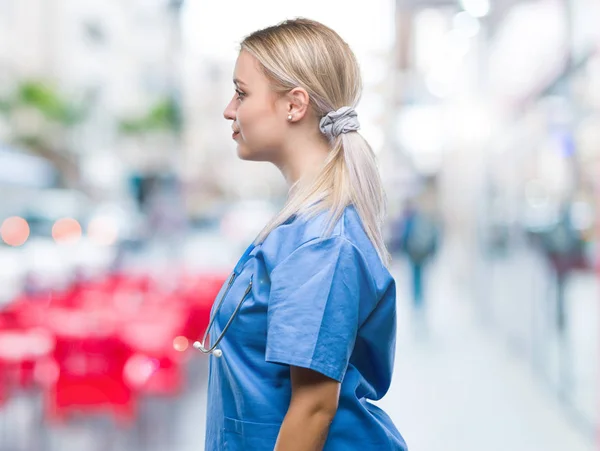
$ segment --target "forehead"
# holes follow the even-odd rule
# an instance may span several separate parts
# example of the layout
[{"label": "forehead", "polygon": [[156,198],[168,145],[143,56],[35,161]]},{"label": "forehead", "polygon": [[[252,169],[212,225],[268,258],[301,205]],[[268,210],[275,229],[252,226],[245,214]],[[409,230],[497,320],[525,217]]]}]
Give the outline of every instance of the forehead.
[{"label": "forehead", "polygon": [[259,64],[256,58],[246,51],[242,50],[240,53],[236,62],[234,73],[234,79],[239,80],[248,85],[263,83],[267,83],[267,80],[263,73],[259,70]]}]

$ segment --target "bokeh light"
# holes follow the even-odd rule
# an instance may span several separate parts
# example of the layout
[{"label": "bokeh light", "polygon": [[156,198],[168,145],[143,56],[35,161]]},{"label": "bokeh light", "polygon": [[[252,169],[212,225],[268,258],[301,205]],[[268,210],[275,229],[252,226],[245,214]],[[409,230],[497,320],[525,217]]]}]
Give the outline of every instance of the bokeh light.
[{"label": "bokeh light", "polygon": [[98,217],[91,220],[87,228],[88,237],[96,244],[104,246],[109,246],[116,243],[118,236],[118,231],[114,222],[110,218],[102,217]]},{"label": "bokeh light", "polygon": [[77,220],[70,218],[63,218],[56,221],[52,229],[52,236],[56,242],[60,243],[75,242],[81,238],[82,234],[82,230],[81,226]]},{"label": "bokeh light", "polygon": [[20,217],[11,217],[4,220],[0,229],[0,235],[5,243],[11,246],[22,246],[27,240],[30,233],[30,229],[26,220]]},{"label": "bokeh light", "polygon": [[460,0],[460,3],[464,10],[472,16],[476,18],[480,18],[485,16],[489,14],[491,7],[489,0]]},{"label": "bokeh light", "polygon": [[139,387],[144,385],[149,380],[159,367],[159,363],[154,359],[150,358],[143,354],[137,353],[129,358],[124,367],[123,374],[126,381],[133,387]]},{"label": "bokeh light", "polygon": [[189,345],[189,342],[187,338],[183,336],[177,336],[173,341],[173,345],[174,349],[180,352],[183,352],[188,349]]}]

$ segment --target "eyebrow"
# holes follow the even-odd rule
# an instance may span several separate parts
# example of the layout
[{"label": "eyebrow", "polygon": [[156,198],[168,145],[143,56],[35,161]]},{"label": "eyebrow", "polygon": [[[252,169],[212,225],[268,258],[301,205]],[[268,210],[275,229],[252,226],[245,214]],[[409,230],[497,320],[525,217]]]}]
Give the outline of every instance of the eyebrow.
[{"label": "eyebrow", "polygon": [[234,84],[239,85],[246,85],[247,87],[246,83],[245,83],[239,79],[235,78],[234,77],[233,82]]}]

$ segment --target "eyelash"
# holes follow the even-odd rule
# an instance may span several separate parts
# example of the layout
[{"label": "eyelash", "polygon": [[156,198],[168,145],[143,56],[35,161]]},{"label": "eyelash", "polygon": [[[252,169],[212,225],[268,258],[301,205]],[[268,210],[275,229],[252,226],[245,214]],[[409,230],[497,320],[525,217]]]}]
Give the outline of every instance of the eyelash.
[{"label": "eyelash", "polygon": [[240,100],[244,97],[245,97],[246,94],[236,89],[235,91],[238,95],[237,99]]}]

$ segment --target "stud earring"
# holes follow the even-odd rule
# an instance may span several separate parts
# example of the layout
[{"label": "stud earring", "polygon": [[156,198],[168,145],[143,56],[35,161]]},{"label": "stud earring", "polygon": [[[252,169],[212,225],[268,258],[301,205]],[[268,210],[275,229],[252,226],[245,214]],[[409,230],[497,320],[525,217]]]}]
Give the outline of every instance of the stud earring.
[{"label": "stud earring", "polygon": [[292,119],[292,115],[290,115],[292,114],[288,115],[287,119],[291,121]]}]

